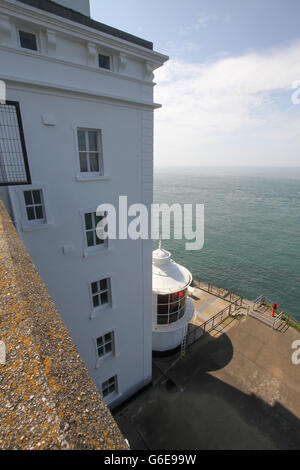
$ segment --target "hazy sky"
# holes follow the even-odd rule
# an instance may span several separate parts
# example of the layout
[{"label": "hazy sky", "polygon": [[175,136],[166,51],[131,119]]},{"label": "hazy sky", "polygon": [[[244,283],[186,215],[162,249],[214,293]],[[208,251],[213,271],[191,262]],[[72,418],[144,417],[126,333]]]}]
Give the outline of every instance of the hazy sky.
[{"label": "hazy sky", "polygon": [[[156,72],[155,101],[163,104],[163,108],[155,112],[155,166],[220,165],[281,165],[300,166],[300,105],[292,104],[293,85],[300,87],[300,0],[171,0],[154,0],[150,2],[143,0],[91,0],[92,18],[152,41],[156,50],[170,56],[170,61]],[[295,98],[300,98],[296,90]]]}]

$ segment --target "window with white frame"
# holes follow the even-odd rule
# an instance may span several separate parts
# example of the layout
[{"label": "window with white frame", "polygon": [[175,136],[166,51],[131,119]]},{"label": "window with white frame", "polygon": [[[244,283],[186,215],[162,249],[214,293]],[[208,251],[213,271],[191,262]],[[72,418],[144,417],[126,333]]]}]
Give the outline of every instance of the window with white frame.
[{"label": "window with white frame", "polygon": [[[86,243],[88,248],[100,246],[107,246],[107,239],[101,238],[97,235],[97,225],[106,217],[106,213],[102,213],[98,215],[94,212],[89,212],[84,215],[85,227]],[[99,230],[98,233],[99,235]]]},{"label": "window with white frame", "polygon": [[26,212],[27,217],[28,221],[33,221],[41,223],[45,223],[45,210],[44,206],[42,190],[38,189],[39,190],[27,190],[23,192]]},{"label": "window with white frame", "polygon": [[111,332],[99,337],[98,337],[96,341],[97,343],[97,350],[98,358],[101,358],[108,355],[113,353],[114,351],[114,334],[115,333]]},{"label": "window with white frame", "polygon": [[91,285],[91,291],[93,308],[96,308],[106,304],[112,303],[111,302],[111,301],[110,279],[106,278],[96,282],[92,282]]},{"label": "window with white frame", "polygon": [[109,55],[99,53],[101,54],[98,55],[99,61],[99,67],[105,69],[110,70],[111,68],[111,59]]},{"label": "window with white frame", "polygon": [[77,134],[79,157],[80,171],[81,173],[103,175],[103,166],[102,143],[102,138],[100,130],[85,129],[77,129]]},{"label": "window with white frame", "polygon": [[32,33],[27,31],[19,30],[19,34],[20,46],[23,48],[31,50],[36,51],[38,50],[36,34]]},{"label": "window with white frame", "polygon": [[102,393],[103,397],[106,397],[116,392],[117,392],[117,376],[115,375],[106,381],[102,383]]}]

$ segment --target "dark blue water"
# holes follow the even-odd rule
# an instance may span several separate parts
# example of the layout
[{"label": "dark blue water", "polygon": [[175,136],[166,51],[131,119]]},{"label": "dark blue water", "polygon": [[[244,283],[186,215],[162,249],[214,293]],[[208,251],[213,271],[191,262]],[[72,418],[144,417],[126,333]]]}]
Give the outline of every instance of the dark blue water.
[{"label": "dark blue water", "polygon": [[280,309],[286,311],[300,321],[300,168],[233,168],[163,169],[155,171],[154,192],[155,203],[196,203],[205,205],[205,241],[203,249],[199,251],[185,251],[185,240],[163,240],[163,246],[172,252],[173,258],[190,269],[195,278],[229,289],[249,299],[253,299],[262,294],[277,302]]}]

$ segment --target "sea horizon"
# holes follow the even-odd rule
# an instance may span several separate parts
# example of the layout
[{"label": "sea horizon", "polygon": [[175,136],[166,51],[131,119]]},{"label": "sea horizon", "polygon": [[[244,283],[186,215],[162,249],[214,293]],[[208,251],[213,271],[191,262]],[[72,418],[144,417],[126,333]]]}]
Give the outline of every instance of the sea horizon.
[{"label": "sea horizon", "polygon": [[185,240],[163,240],[163,246],[171,251],[174,259],[189,268],[195,278],[230,290],[251,300],[262,294],[278,304],[279,308],[300,320],[300,313],[298,307],[298,293],[300,286],[299,224],[300,220],[300,167],[257,167],[233,166],[229,167],[200,166],[196,167],[160,167],[154,169],[154,203],[205,204],[205,241],[201,251],[185,251]]}]

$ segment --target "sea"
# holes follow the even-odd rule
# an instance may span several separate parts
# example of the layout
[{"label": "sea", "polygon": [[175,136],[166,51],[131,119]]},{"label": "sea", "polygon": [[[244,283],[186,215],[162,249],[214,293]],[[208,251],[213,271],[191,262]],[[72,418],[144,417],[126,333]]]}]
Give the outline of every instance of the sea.
[{"label": "sea", "polygon": [[171,239],[162,241],[163,248],[171,251],[173,260],[189,268],[195,279],[228,289],[248,299],[253,300],[262,294],[278,304],[279,309],[288,313],[300,322],[300,167],[295,168],[233,167],[200,167],[196,168],[161,168],[154,171],[154,203],[204,204],[204,244],[201,250],[186,251],[185,245],[188,240],[176,240],[171,233]]}]

